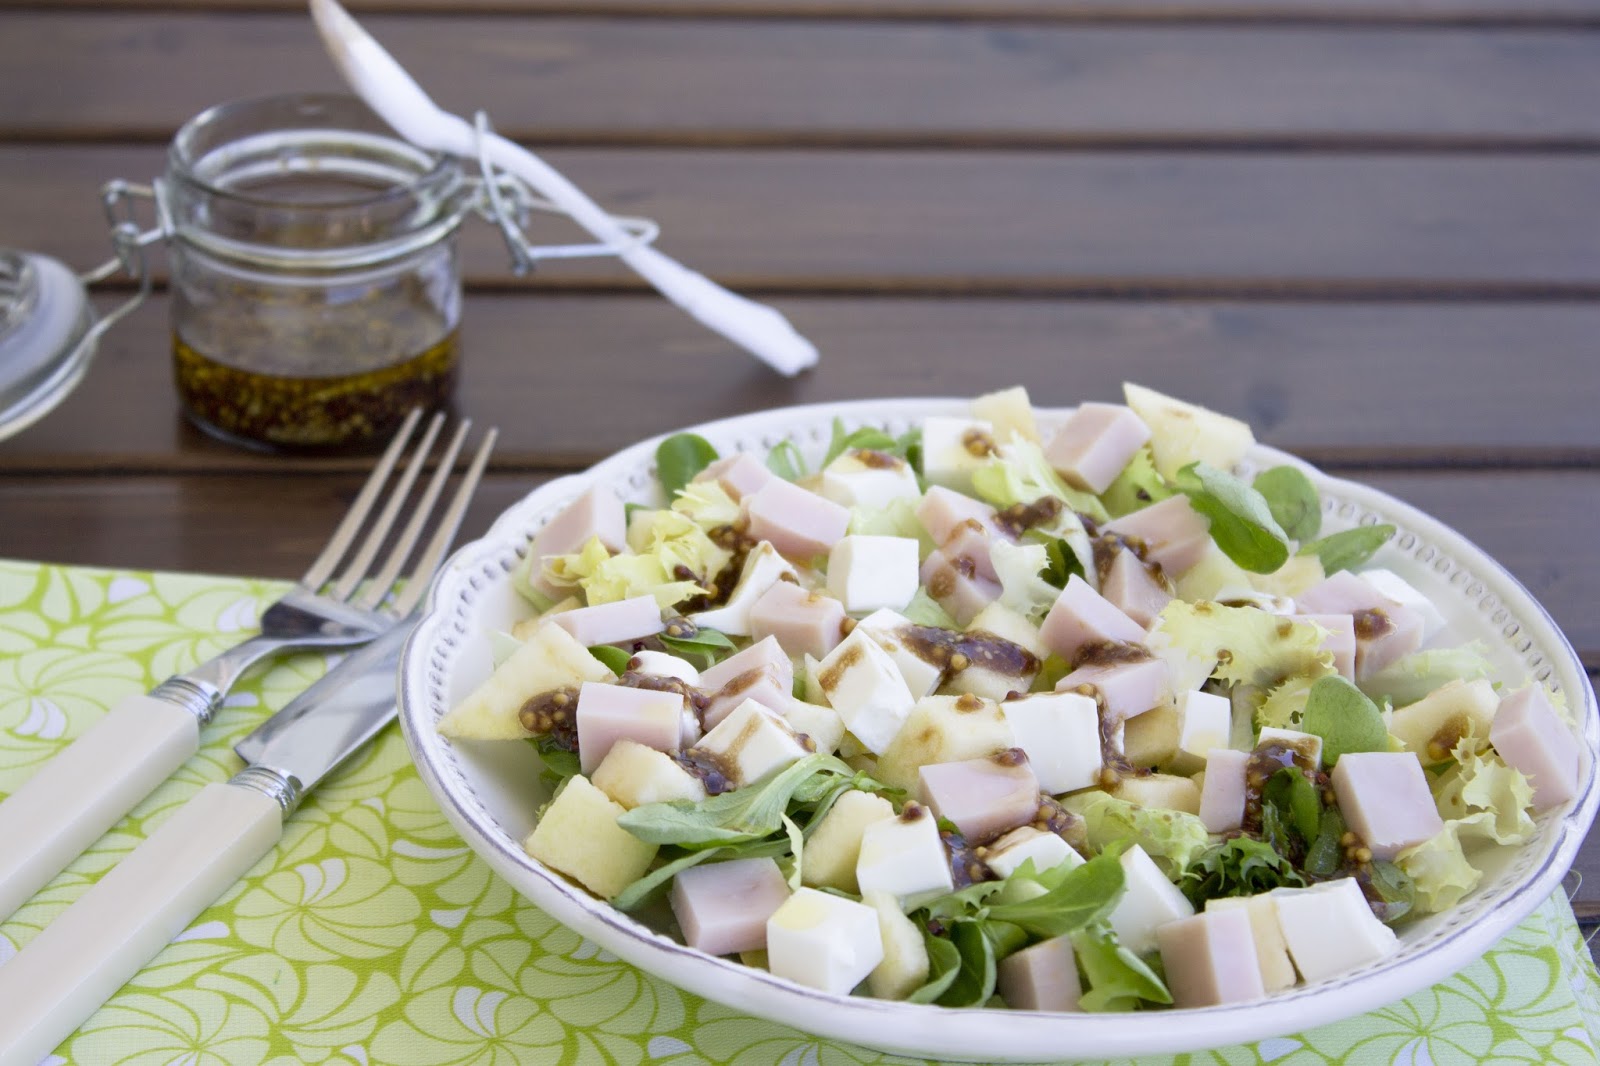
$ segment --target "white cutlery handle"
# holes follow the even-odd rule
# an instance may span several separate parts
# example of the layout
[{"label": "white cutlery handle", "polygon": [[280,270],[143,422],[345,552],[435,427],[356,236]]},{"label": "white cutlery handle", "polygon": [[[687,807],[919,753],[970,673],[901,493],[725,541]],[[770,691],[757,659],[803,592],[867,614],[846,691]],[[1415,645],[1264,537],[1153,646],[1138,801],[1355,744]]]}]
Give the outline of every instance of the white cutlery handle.
[{"label": "white cutlery handle", "polygon": [[51,1052],[276,844],[282,835],[283,811],[275,800],[251,788],[211,783],[0,968],[0,1066],[33,1066]]},{"label": "white cutlery handle", "polygon": [[0,805],[0,920],[4,920],[77,857],[198,751],[200,725],[193,713],[167,700],[140,694],[120,701],[108,714],[46,764]]}]

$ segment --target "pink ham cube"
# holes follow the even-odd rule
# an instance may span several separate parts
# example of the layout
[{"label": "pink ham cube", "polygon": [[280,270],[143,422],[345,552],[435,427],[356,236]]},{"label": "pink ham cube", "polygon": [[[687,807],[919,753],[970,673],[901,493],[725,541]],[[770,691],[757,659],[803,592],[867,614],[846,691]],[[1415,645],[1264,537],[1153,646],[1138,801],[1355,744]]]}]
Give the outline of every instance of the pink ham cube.
[{"label": "pink ham cube", "polygon": [[969,560],[976,575],[990,581],[998,581],[998,575],[993,565],[991,555],[991,541],[998,534],[991,528],[974,519],[969,519],[958,524],[940,548],[944,556],[960,565],[961,560]]},{"label": "pink ham cube", "polygon": [[529,573],[530,584],[545,595],[558,599],[566,594],[566,590],[550,582],[543,574],[543,562],[551,557],[578,552],[590,539],[598,537],[609,552],[617,553],[626,549],[626,524],[623,504],[616,494],[602,486],[595,486],[584,493],[561,511],[535,535],[529,549],[532,558]]},{"label": "pink ham cube", "polygon": [[753,494],[776,477],[760,460],[749,454],[739,453],[713,462],[692,479],[698,481],[715,480],[733,500],[738,501],[747,495]]},{"label": "pink ham cube", "polygon": [[1024,751],[1015,747],[986,758],[923,765],[919,770],[920,800],[938,816],[954,823],[969,843],[985,843],[1018,826],[1032,822],[1038,813],[1040,799],[1038,783]]},{"label": "pink ham cube", "polygon": [[962,522],[975,521],[984,529],[995,529],[995,510],[978,500],[942,486],[934,486],[927,490],[914,513],[936,545],[944,545]]},{"label": "pink ham cube", "polygon": [[960,626],[965,627],[984,607],[998,599],[1002,590],[998,582],[980,574],[974,561],[966,558],[951,558],[941,549],[933,552],[923,564],[920,571],[920,579],[930,595]]},{"label": "pink ham cube", "polygon": [[1104,526],[1102,531],[1137,540],[1144,544],[1147,561],[1159,564],[1168,575],[1179,575],[1199,562],[1211,543],[1208,520],[1194,510],[1185,497],[1178,495],[1116,519]]},{"label": "pink ham cube", "polygon": [[1172,696],[1172,681],[1170,667],[1162,660],[1153,658],[1126,662],[1084,666],[1063,677],[1056,685],[1057,692],[1070,692],[1086,687],[1098,692],[1104,704],[1106,716],[1112,723],[1124,721],[1166,703]]},{"label": "pink ham cube", "polygon": [[1007,1006],[1017,1010],[1054,1011],[1078,1011],[1082,992],[1074,951],[1069,937],[1060,935],[1009,955],[999,963],[997,987]]},{"label": "pink ham cube", "polygon": [[586,682],[580,687],[576,713],[576,722],[581,769],[584,774],[592,774],[618,740],[627,739],[662,752],[675,752],[679,749],[684,698],[678,693],[626,687],[613,684]]},{"label": "pink ham cube", "polygon": [[675,876],[669,901],[685,940],[690,947],[716,956],[765,949],[767,920],[790,896],[789,888],[776,862],[771,858],[753,858],[707,863],[683,870]]},{"label": "pink ham cube", "polygon": [[1248,911],[1240,907],[1208,911],[1161,925],[1155,932],[1167,981],[1176,1007],[1189,1008],[1250,1001],[1266,995]]},{"label": "pink ham cube", "polygon": [[1125,406],[1099,403],[1083,403],[1065,422],[1045,447],[1044,454],[1051,466],[1072,486],[1097,494],[1103,493],[1123,470],[1141,447],[1150,439],[1151,431],[1141,419]]},{"label": "pink ham cube", "polygon": [[1122,550],[1117,552],[1100,588],[1101,595],[1140,626],[1147,628],[1173,597],[1132,551]]},{"label": "pink ham cube", "polygon": [[1490,728],[1489,740],[1506,764],[1526,775],[1534,789],[1533,806],[1541,811],[1564,803],[1577,796],[1580,770],[1578,741],[1556,712],[1541,686],[1529,685],[1510,694],[1501,700]]},{"label": "pink ham cube", "polygon": [[1101,643],[1141,643],[1146,635],[1143,627],[1094,590],[1082,577],[1073,574],[1046,616],[1040,630],[1040,640],[1053,652],[1072,662],[1087,645]]},{"label": "pink ham cube", "polygon": [[749,520],[749,534],[753,539],[769,541],[784,556],[804,563],[820,555],[825,555],[847,531],[850,517],[849,509],[777,477],[773,478],[744,500],[744,508]]},{"label": "pink ham cube", "polygon": [[793,662],[774,637],[768,636],[702,672],[698,688],[711,698],[703,716],[704,729],[710,731],[745,699],[752,699],[774,712],[786,706],[793,693]]},{"label": "pink ham cube", "polygon": [[781,646],[783,651],[792,657],[808,654],[818,659],[825,657],[843,638],[842,626],[845,616],[844,606],[839,600],[786,581],[778,581],[759,598],[750,610],[750,628],[752,637],[759,641],[772,636]]},{"label": "pink ham cube", "polygon": [[1355,681],[1355,666],[1357,646],[1353,615],[1342,614],[1295,614],[1289,616],[1293,621],[1311,623],[1319,626],[1328,631],[1329,635],[1322,643],[1321,649],[1332,653],[1335,669],[1348,680]]},{"label": "pink ham cube", "polygon": [[1199,816],[1208,833],[1220,834],[1239,829],[1242,825],[1247,796],[1246,785],[1246,767],[1252,753],[1219,748],[1207,751],[1204,784],[1201,795]]},{"label": "pink ham cube", "polygon": [[1355,640],[1355,677],[1363,681],[1421,646],[1426,620],[1421,612],[1388,597],[1358,575],[1348,571],[1339,571],[1297,596],[1296,605],[1299,610],[1312,614],[1352,614]]},{"label": "pink ham cube", "polygon": [[625,643],[660,633],[665,629],[659,605],[653,596],[646,595],[629,599],[566,611],[551,616],[551,621],[565,630],[586,647]]},{"label": "pink ham cube", "polygon": [[1444,828],[1419,759],[1411,752],[1354,752],[1341,755],[1330,777],[1339,806],[1349,826],[1377,859],[1392,860],[1400,851],[1428,840]]}]

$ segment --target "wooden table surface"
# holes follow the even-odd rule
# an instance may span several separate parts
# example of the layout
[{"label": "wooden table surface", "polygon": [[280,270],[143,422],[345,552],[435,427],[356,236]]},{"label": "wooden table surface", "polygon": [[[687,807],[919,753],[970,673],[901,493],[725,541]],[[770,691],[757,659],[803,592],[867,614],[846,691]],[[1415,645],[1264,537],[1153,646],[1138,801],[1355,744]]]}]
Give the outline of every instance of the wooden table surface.
[{"label": "wooden table surface", "polygon": [[[463,238],[469,285],[458,410],[501,427],[503,440],[467,533],[541,481],[676,425],[778,405],[852,397],[968,394],[1021,382],[1041,404],[1114,399],[1127,378],[1248,418],[1263,440],[1414,502],[1473,537],[1543,600],[1593,671],[1600,671],[1600,465],[1600,0],[394,0],[353,6],[447,108],[489,110],[499,130],[538,148],[610,208],[659,219],[667,251],[736,289],[773,302],[822,347],[821,367],[795,380],[780,379],[684,318],[611,261],[573,263],[516,280],[491,229],[477,224]],[[217,445],[181,420],[172,390],[165,299],[160,294],[111,333],[83,386],[52,415],[0,446],[0,556],[70,563],[295,577],[359,483],[359,461],[268,458]],[[243,96],[339,86],[296,0],[0,0],[0,244],[42,250],[84,269],[109,252],[96,197],[103,180],[156,176],[175,127],[209,104]],[[1600,837],[1581,857],[1580,917],[1600,916]]]}]

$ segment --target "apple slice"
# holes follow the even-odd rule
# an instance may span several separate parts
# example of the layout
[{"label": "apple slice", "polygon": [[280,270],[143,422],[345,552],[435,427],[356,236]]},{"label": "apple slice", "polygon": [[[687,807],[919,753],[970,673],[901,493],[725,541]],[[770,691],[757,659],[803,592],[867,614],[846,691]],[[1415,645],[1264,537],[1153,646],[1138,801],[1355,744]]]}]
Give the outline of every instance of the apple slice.
[{"label": "apple slice", "polygon": [[1204,461],[1224,471],[1231,470],[1254,442],[1252,431],[1245,422],[1131,383],[1124,383],[1124,393],[1127,404],[1152,431],[1149,444],[1157,470],[1165,478],[1172,479],[1182,467],[1196,461]]},{"label": "apple slice", "polygon": [[585,682],[609,682],[616,676],[563,628],[549,621],[534,630],[523,644],[483,682],[437,724],[441,735],[461,739],[500,740],[523,739],[531,735],[518,721],[518,712],[531,697],[566,687],[576,688]]}]

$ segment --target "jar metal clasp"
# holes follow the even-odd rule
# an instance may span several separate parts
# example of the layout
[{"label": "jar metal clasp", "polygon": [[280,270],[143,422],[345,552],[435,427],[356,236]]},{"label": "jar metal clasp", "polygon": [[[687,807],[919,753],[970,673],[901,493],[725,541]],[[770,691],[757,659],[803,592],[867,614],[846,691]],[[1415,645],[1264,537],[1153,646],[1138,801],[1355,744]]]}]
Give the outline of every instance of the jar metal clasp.
[{"label": "jar metal clasp", "polygon": [[[136,289],[121,305],[97,320],[91,328],[89,338],[96,341],[110,328],[142,304],[152,292],[153,278],[147,249],[168,239],[172,231],[171,219],[163,198],[154,184],[146,185],[115,179],[102,186],[101,201],[109,225],[114,257],[79,276],[84,285],[99,283],[122,271],[135,281]],[[155,225],[149,229],[142,229],[133,200],[150,200],[155,206]]]}]

